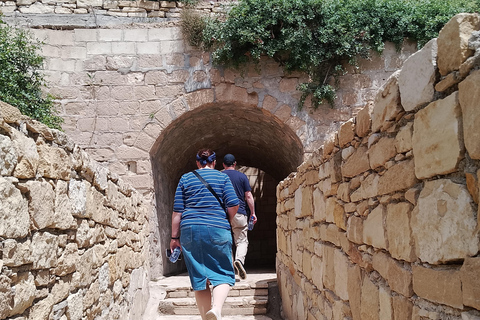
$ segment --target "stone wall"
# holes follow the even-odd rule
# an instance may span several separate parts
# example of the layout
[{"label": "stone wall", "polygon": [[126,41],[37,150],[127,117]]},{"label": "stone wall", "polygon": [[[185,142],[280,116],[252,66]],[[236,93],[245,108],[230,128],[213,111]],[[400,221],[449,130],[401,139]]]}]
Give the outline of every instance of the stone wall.
[{"label": "stone wall", "polygon": [[[67,15],[86,15],[90,14],[103,15],[114,17],[145,18],[178,18],[183,5],[181,2],[171,1],[126,0],[112,0],[108,1],[92,0],[47,0],[10,0],[2,0],[0,3],[0,11],[4,14],[33,14],[37,15],[42,14]],[[223,3],[227,4],[231,1],[200,1],[196,9],[209,14],[225,11]]]},{"label": "stone wall", "polygon": [[62,132],[49,129],[45,126],[24,116],[15,108],[0,101],[0,319],[34,320],[41,319],[140,319],[148,297],[148,256],[149,252],[147,211],[142,202],[142,196],[105,167],[97,163]]},{"label": "stone wall", "polygon": [[375,99],[353,118],[342,125],[337,134],[277,187],[277,238],[278,242],[277,271],[284,312],[287,319],[393,319],[480,319],[480,271],[478,210],[480,163],[480,110],[478,106],[480,99],[479,40],[480,21],[478,14],[458,14],[447,23],[437,38],[406,60],[401,70],[393,74],[377,94]]}]

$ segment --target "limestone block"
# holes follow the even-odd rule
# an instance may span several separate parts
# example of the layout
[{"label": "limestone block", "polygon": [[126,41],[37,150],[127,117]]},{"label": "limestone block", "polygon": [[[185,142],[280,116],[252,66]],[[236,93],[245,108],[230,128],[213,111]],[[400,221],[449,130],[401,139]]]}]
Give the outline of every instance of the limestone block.
[{"label": "limestone block", "polygon": [[408,299],[403,296],[399,295],[396,295],[392,297],[393,303],[394,319],[396,320],[409,319],[414,319],[414,317],[412,317],[413,311],[413,303]]},{"label": "limestone block", "polygon": [[389,288],[382,285],[380,285],[379,290],[379,318],[383,320],[393,320],[393,310],[391,293]]},{"label": "limestone block", "polygon": [[104,0],[76,0],[77,9],[78,8],[83,8],[98,7],[102,7],[103,1]]},{"label": "limestone block", "polygon": [[459,72],[455,71],[453,72],[448,74],[445,78],[438,82],[435,86],[435,90],[439,92],[444,92],[446,91],[454,85],[464,79],[460,77]]},{"label": "limestone block", "polygon": [[295,195],[295,217],[299,218],[300,217],[311,216],[313,213],[313,188],[310,186],[304,186],[296,190]]},{"label": "limestone block", "polygon": [[41,229],[53,226],[55,221],[55,192],[51,184],[45,181],[41,181],[29,180],[25,184],[30,196],[29,209],[30,216],[36,228]]},{"label": "limestone block", "polygon": [[413,149],[415,164],[415,173],[418,179],[422,179],[441,174],[447,174],[456,171],[458,163],[463,156],[464,150],[463,144],[459,136],[461,120],[461,112],[458,100],[458,93],[454,93],[446,98],[431,103],[425,108],[421,110],[415,115],[413,139]]},{"label": "limestone block", "polygon": [[330,178],[333,184],[334,183],[341,182],[342,180],[342,174],[341,170],[342,160],[342,153],[338,152],[329,160],[330,166]]},{"label": "limestone block", "polygon": [[412,265],[413,277],[413,291],[420,297],[433,302],[447,305],[452,307],[461,309],[463,308],[462,291],[462,285],[460,275],[460,271],[453,268],[449,269],[433,269],[416,265]]},{"label": "limestone block", "polygon": [[463,305],[472,307],[476,309],[480,309],[480,257],[470,258],[472,257],[466,257],[464,261],[463,265],[460,270],[460,274],[462,285],[463,301]]},{"label": "limestone block", "polygon": [[4,319],[8,317],[14,303],[13,298],[13,293],[11,289],[11,279],[5,275],[0,275],[0,318]]},{"label": "limestone block", "polygon": [[68,155],[63,149],[56,147],[51,147],[43,143],[37,144],[37,146],[40,159],[38,167],[38,173],[47,178],[56,179],[69,180],[70,178],[72,163],[71,159]]},{"label": "limestone block", "polygon": [[364,276],[361,290],[361,317],[360,319],[381,320],[379,317],[379,306],[380,308],[379,301],[379,290],[375,284],[370,280],[368,276]]},{"label": "limestone block", "polygon": [[352,118],[346,122],[342,124],[339,130],[338,134],[339,146],[342,148],[349,144],[354,138],[355,136],[355,125]]},{"label": "limestone block", "polygon": [[39,156],[36,145],[34,140],[29,138],[22,133],[17,131],[13,131],[12,140],[16,151],[19,156],[19,161],[15,169],[14,173],[15,177],[22,179],[27,179],[35,177],[37,171],[39,160]]},{"label": "limestone block", "polygon": [[62,254],[58,259],[58,264],[54,270],[54,274],[58,276],[64,276],[68,274],[72,273],[76,271],[76,265],[80,262],[78,250],[78,247],[76,243],[68,243],[64,250]]},{"label": "limestone block", "polygon": [[26,309],[32,306],[33,302],[36,297],[36,288],[34,280],[34,276],[29,272],[21,275],[16,283],[12,288],[14,292],[14,304],[12,309],[9,316],[11,316],[23,313]]},{"label": "limestone block", "polygon": [[413,126],[413,122],[408,122],[405,126],[401,127],[398,132],[395,139],[395,146],[397,153],[404,153],[409,151],[413,148],[412,144]]},{"label": "limestone block", "polygon": [[26,199],[22,195],[19,189],[18,189],[7,179],[0,176],[0,237],[11,238],[23,238],[28,234],[30,225],[30,219],[28,211],[28,204]]},{"label": "limestone block", "polygon": [[412,207],[408,202],[400,202],[400,203],[390,204],[387,205],[387,211],[386,224],[387,236],[389,247],[389,251],[393,258],[410,262],[417,260],[414,253],[414,243],[410,227],[410,218]]},{"label": "limestone block", "polygon": [[8,136],[0,135],[0,175],[5,176],[11,176],[17,164],[17,155],[14,148],[11,140]]},{"label": "limestone block", "polygon": [[381,195],[387,194],[399,191],[413,187],[418,181],[415,175],[414,166],[414,160],[405,160],[398,163],[388,169],[380,178],[378,184],[378,194]]},{"label": "limestone block", "polygon": [[76,219],[72,216],[73,208],[72,202],[68,195],[68,182],[60,180],[58,180],[55,189],[54,215],[52,227],[60,229],[76,229],[77,225]]},{"label": "limestone block", "polygon": [[375,169],[385,165],[385,163],[396,155],[396,151],[394,142],[395,140],[393,138],[383,137],[375,144],[369,148],[368,153],[368,157],[371,169]]},{"label": "limestone block", "polygon": [[335,294],[340,297],[344,301],[349,301],[348,290],[348,272],[349,260],[347,256],[339,249],[335,249],[334,254],[335,276]]},{"label": "limestone block", "polygon": [[87,197],[86,194],[87,190],[90,186],[88,182],[76,180],[70,180],[68,187],[68,195],[71,202],[72,215],[76,217],[86,217],[86,201]]},{"label": "limestone block", "polygon": [[347,203],[350,202],[350,190],[349,183],[347,182],[343,183],[340,183],[338,188],[337,191],[337,198]]},{"label": "limestone block", "polygon": [[455,16],[440,30],[437,42],[438,46],[438,67],[441,75],[444,76],[455,70],[459,70],[460,65],[470,56],[473,55],[473,50],[468,48],[468,41],[470,38],[473,31],[480,29],[479,25],[480,21],[478,14],[460,13]]},{"label": "limestone block", "polygon": [[390,288],[406,297],[410,297],[413,295],[412,282],[412,276],[411,272],[405,268],[399,263],[390,257],[385,253],[381,251],[374,252],[372,264],[374,269],[386,280]]},{"label": "limestone block", "polygon": [[88,223],[86,220],[82,220],[82,221],[78,227],[76,233],[75,240],[79,247],[79,248],[88,247],[92,244],[93,244],[94,231],[95,230],[90,228]]},{"label": "limestone block", "polygon": [[437,39],[432,39],[420,50],[412,55],[404,62],[398,78],[398,82],[401,99],[401,103],[405,111],[411,111],[433,100],[434,91],[434,86],[436,78],[437,41]]},{"label": "limestone block", "polygon": [[362,218],[351,215],[348,219],[347,228],[347,236],[348,240],[354,243],[361,244],[363,244],[363,222]]},{"label": "limestone block", "polygon": [[463,81],[459,84],[458,97],[462,112],[463,128],[463,136],[466,149],[472,159],[480,159],[480,147],[477,142],[480,138],[480,115],[478,111],[478,102],[480,98],[480,69],[471,74]]},{"label": "limestone block", "polygon": [[472,208],[472,200],[465,186],[457,184],[447,179],[438,179],[440,180],[426,181],[423,189],[420,193],[417,203],[412,213],[411,220],[411,226],[415,243],[415,253],[423,262],[427,262],[433,264],[461,259],[467,256],[477,255],[479,242],[478,236],[477,223],[475,218],[476,214]]},{"label": "limestone block", "polygon": [[83,290],[79,290],[78,292],[74,294],[70,294],[67,299],[67,305],[66,314],[69,320],[80,320],[82,319],[83,309]]},{"label": "limestone block", "polygon": [[335,258],[334,259],[335,252],[335,248],[330,246],[324,246],[323,249],[324,249],[322,262],[323,264],[324,275],[323,280],[324,287],[333,291],[335,291],[335,264],[331,262],[333,262]]},{"label": "limestone block", "polygon": [[370,115],[372,107],[373,109],[373,105],[371,102],[367,103],[365,107],[359,111],[355,119],[356,123],[355,124],[355,131],[356,135],[362,138],[366,136],[370,131],[371,124],[371,120]]},{"label": "limestone block", "polygon": [[351,155],[343,165],[341,169],[342,175],[345,177],[353,177],[362,173],[370,169],[367,151],[367,146],[361,146]]},{"label": "limestone block", "polygon": [[356,202],[376,196],[378,192],[378,183],[380,179],[379,175],[375,173],[368,175],[361,183],[360,187],[356,190],[350,195],[350,198],[352,202]]},{"label": "limestone block", "polygon": [[22,115],[18,108],[12,106],[2,101],[0,101],[0,113],[4,120],[8,123],[15,123],[22,119],[30,119],[27,117]]},{"label": "limestone block", "polygon": [[372,132],[374,133],[389,127],[389,122],[393,121],[403,109],[400,103],[400,93],[398,83],[399,70],[391,75],[387,81],[379,90],[375,98],[373,110],[371,115],[372,125]]},{"label": "limestone block", "polygon": [[385,231],[384,227],[385,213],[385,205],[379,205],[371,211],[366,219],[363,224],[363,243],[374,246],[376,248],[383,249],[387,249]]},{"label": "limestone block", "polygon": [[41,269],[52,268],[57,265],[57,260],[58,238],[52,234],[47,232],[42,233],[35,233],[32,238],[32,251],[33,269]]},{"label": "limestone block", "polygon": [[191,110],[206,104],[208,103],[212,103],[214,100],[214,93],[213,89],[204,89],[200,90],[197,90],[193,92],[188,93],[186,96],[186,100],[190,109]]},{"label": "limestone block", "polygon": [[347,287],[348,292],[351,311],[352,315],[352,319],[357,320],[361,320],[361,299],[362,283],[362,279],[361,268],[357,265],[349,265],[348,270],[348,289]]},{"label": "limestone block", "polygon": [[16,267],[31,263],[33,262],[31,254],[31,241],[29,240],[22,242],[18,242],[13,239],[6,239],[3,244],[3,262],[5,266]]},{"label": "limestone block", "polygon": [[325,197],[321,191],[317,188],[316,187],[313,193],[313,220],[316,222],[321,222],[326,221],[326,206]]},{"label": "limestone block", "polygon": [[45,5],[39,2],[35,2],[35,3],[27,7],[28,6],[23,6],[18,8],[19,11],[23,14],[53,14],[54,12],[54,8],[53,6]]}]

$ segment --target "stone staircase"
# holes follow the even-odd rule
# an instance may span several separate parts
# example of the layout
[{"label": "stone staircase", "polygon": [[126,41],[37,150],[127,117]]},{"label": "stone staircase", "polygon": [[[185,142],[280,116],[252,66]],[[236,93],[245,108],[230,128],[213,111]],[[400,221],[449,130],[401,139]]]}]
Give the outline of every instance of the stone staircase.
[{"label": "stone staircase", "polygon": [[[200,319],[198,310],[196,306],[193,289],[191,289],[189,280],[186,274],[176,276],[166,277],[155,282],[150,283],[150,300],[148,304],[151,308],[156,308],[156,310],[147,310],[144,319],[173,319],[174,315],[178,319]],[[269,296],[269,286],[276,285],[276,273],[249,273],[247,280],[241,281],[237,279],[235,286],[232,288],[227,298],[222,311],[222,315],[226,318],[230,316],[244,318],[248,316],[256,316],[266,315],[268,310]],[[154,312],[156,317],[152,317]],[[264,319],[272,319],[267,317]]]}]

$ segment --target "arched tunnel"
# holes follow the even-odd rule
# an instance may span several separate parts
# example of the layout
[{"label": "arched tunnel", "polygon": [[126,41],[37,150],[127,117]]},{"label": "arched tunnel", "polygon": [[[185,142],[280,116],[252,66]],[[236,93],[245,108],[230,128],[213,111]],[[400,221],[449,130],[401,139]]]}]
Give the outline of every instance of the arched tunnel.
[{"label": "arched tunnel", "polygon": [[[259,220],[253,231],[249,233],[249,249],[245,265],[247,270],[263,268],[274,269],[276,250],[276,185],[295,170],[303,159],[303,145],[292,129],[268,111],[239,103],[215,103],[202,106],[187,112],[175,120],[161,132],[150,153],[154,178],[157,216],[159,228],[161,252],[165,252],[170,240],[171,218],[175,188],[182,174],[196,169],[195,155],[200,148],[210,148],[217,153],[217,169],[222,171],[222,160],[224,155],[228,153],[234,154],[241,171],[245,172],[250,180],[255,201],[256,212]],[[182,263],[170,264],[162,254],[163,270],[164,275],[177,273],[186,269]]]}]

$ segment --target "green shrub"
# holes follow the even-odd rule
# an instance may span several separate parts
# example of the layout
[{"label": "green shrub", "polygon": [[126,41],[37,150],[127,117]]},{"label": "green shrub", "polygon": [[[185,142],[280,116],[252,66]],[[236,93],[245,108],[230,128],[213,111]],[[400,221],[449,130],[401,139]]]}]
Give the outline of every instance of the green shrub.
[{"label": "green shrub", "polygon": [[227,66],[238,67],[248,62],[258,62],[262,55],[266,55],[276,60],[288,71],[298,70],[309,73],[311,82],[298,86],[303,93],[299,107],[301,107],[307,96],[311,95],[314,109],[326,101],[333,105],[335,98],[335,89],[330,78],[343,73],[345,62],[355,66],[357,57],[368,58],[372,50],[381,53],[387,40],[400,47],[406,37],[417,42],[421,47],[429,40],[437,36],[440,29],[451,17],[460,12],[474,12],[479,10],[479,0],[240,0],[227,14],[226,19],[207,22],[203,35],[204,46],[211,49],[215,63]]},{"label": "green shrub", "polygon": [[44,93],[42,91],[46,84],[44,77],[41,71],[44,59],[38,54],[41,43],[34,39],[32,35],[25,30],[14,28],[5,24],[1,19],[0,21],[0,100],[17,107],[24,114],[43,123],[52,128],[61,129],[62,118],[57,115],[52,96]]}]

